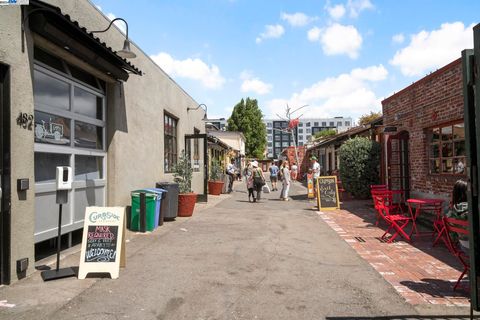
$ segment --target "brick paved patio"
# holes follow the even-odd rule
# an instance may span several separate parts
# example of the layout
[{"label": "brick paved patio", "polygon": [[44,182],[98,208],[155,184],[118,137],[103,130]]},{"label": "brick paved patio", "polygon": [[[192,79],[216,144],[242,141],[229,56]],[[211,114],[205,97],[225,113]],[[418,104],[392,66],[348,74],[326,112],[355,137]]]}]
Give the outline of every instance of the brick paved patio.
[{"label": "brick paved patio", "polygon": [[468,287],[468,280],[462,283],[463,288],[453,291],[453,287],[461,272],[461,265],[442,243],[432,248],[432,240],[430,236],[414,237],[411,244],[398,237],[394,243],[384,243],[380,238],[386,229],[386,224],[375,225],[375,213],[371,201],[347,201],[342,204],[342,210],[318,212],[322,219],[348,243],[361,257],[367,261],[411,304],[440,304],[452,306],[469,306],[468,291],[464,288]]}]

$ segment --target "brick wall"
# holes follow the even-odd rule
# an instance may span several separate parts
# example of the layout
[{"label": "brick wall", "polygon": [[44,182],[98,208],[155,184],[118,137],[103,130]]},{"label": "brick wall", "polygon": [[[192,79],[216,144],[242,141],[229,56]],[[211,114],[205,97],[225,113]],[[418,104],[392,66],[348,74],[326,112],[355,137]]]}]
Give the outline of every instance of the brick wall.
[{"label": "brick wall", "polygon": [[461,59],[458,59],[407,87],[399,92],[382,101],[383,111],[383,125],[388,126],[397,126],[397,132],[405,131],[409,132],[410,189],[413,195],[418,194],[431,194],[448,197],[456,180],[460,179],[459,175],[429,174],[427,134],[430,128],[463,119],[463,111],[462,74]]}]

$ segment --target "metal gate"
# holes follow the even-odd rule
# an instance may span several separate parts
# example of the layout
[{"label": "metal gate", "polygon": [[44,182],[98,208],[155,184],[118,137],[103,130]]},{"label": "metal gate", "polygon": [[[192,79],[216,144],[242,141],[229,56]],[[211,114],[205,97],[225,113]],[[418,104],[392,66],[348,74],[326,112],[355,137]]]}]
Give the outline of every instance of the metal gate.
[{"label": "metal gate", "polygon": [[207,141],[207,134],[201,134],[197,133],[190,135],[185,135],[185,150],[186,154],[189,158],[193,169],[192,188],[198,187],[195,190],[203,189],[203,193],[198,193],[197,202],[207,202],[208,198],[207,183],[208,185],[208,164]]}]

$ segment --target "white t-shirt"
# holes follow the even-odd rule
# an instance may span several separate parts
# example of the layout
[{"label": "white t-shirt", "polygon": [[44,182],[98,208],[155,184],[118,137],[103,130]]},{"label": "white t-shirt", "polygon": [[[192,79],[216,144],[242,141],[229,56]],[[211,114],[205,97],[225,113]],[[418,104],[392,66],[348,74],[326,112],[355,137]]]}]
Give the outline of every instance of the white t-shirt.
[{"label": "white t-shirt", "polygon": [[292,171],[295,172],[299,169],[298,168],[297,165],[292,165],[291,168]]},{"label": "white t-shirt", "polygon": [[313,176],[314,178],[318,178],[320,174],[320,164],[317,162],[315,162],[312,167],[313,172]]}]

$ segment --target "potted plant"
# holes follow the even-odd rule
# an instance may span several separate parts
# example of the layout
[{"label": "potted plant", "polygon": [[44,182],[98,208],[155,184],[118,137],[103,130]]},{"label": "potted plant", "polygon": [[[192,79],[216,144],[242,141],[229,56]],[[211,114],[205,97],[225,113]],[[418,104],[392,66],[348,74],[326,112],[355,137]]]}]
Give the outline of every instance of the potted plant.
[{"label": "potted plant", "polygon": [[222,191],[224,183],[221,179],[220,180],[221,176],[222,170],[218,160],[214,159],[212,163],[210,170],[210,178],[208,182],[208,188],[209,194],[214,195],[220,195]]},{"label": "potted plant", "polygon": [[174,181],[179,184],[178,211],[178,216],[183,217],[188,217],[192,216],[197,198],[197,194],[192,191],[191,186],[193,171],[189,158],[186,154],[184,150],[182,150],[181,155],[177,163],[173,167]]}]

